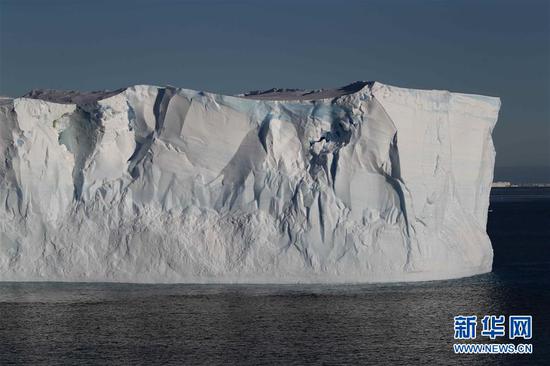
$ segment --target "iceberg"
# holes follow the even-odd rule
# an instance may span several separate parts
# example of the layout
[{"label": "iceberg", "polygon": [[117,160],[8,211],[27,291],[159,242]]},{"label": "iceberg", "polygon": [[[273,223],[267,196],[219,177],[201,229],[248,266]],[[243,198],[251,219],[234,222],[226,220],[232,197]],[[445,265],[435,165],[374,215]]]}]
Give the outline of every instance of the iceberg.
[{"label": "iceberg", "polygon": [[72,92],[37,89],[20,98],[0,100],[0,281],[84,281],[158,283],[355,283],[449,279],[491,272],[493,253],[486,226],[495,155],[491,136],[501,104],[498,98],[430,90],[405,89],[376,82],[357,82],[341,88],[317,90],[279,89],[229,96],[178,88],[139,85],[108,92]]}]

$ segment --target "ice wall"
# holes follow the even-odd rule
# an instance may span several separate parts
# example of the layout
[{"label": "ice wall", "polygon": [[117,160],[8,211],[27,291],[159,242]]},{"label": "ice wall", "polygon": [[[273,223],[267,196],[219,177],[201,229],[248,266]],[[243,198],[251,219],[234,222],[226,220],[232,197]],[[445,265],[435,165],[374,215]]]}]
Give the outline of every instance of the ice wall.
[{"label": "ice wall", "polygon": [[466,276],[491,271],[492,248],[485,230],[495,154],[491,137],[501,102],[496,98],[436,91],[414,90],[361,82],[340,89],[315,91],[273,90],[234,97],[174,88],[139,85],[108,93],[70,93],[55,91],[40,91],[0,104],[0,280],[167,282],[361,282],[429,280]]}]

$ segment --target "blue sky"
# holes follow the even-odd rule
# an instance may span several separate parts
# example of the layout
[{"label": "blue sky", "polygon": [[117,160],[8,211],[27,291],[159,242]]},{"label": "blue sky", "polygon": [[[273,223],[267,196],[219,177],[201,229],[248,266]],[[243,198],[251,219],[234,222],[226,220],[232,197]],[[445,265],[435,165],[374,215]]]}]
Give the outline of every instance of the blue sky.
[{"label": "blue sky", "polygon": [[224,93],[232,93],[275,87],[317,88],[338,86],[357,80],[375,80],[404,87],[438,89],[501,96],[503,104],[500,119],[494,134],[497,151],[497,166],[545,166],[550,174],[550,1],[414,1],[400,0],[378,1],[244,1],[178,1],[174,0],[140,1],[58,1],[0,0],[0,95],[18,96],[33,88],[90,89],[111,89],[141,83],[178,86]]}]

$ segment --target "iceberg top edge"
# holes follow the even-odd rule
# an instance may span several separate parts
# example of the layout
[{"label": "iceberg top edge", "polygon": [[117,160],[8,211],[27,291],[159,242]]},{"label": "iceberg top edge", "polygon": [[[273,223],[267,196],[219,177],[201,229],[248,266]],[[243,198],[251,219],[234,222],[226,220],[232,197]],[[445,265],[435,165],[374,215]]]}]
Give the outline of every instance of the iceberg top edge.
[{"label": "iceberg top edge", "polygon": [[436,90],[407,88],[388,85],[377,81],[357,81],[341,87],[321,89],[282,89],[276,88],[260,91],[252,91],[240,94],[230,95],[212,92],[198,91],[191,89],[169,86],[162,86],[143,84],[138,84],[114,90],[108,90],[84,92],[49,89],[35,89],[18,98],[9,98],[10,102],[16,99],[35,99],[58,104],[74,104],[78,105],[91,104],[113,97],[130,89],[153,88],[159,89],[164,88],[171,88],[178,91],[186,91],[198,94],[206,94],[214,96],[271,102],[308,102],[331,99],[368,92],[373,93],[388,90],[395,92],[419,93],[431,95],[435,98],[446,95],[452,95],[456,97],[479,101],[489,105],[497,111],[500,107],[500,98],[491,96]]}]

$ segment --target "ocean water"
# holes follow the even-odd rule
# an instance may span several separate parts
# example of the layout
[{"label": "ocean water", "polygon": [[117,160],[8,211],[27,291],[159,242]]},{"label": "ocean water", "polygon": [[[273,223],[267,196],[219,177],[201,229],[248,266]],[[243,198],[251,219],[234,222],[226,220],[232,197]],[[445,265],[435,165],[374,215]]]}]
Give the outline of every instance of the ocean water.
[{"label": "ocean water", "polygon": [[[458,280],[406,284],[327,286],[254,286],[86,284],[36,283],[0,283],[0,365],[20,364],[43,365],[106,365],[110,364],[139,365],[145,364],[204,365],[238,364],[243,365],[337,365],[390,364],[394,365],[437,364],[489,365],[494,364],[550,364],[550,189],[516,189],[493,189],[488,227],[495,253],[494,273]],[[452,352],[454,315],[533,315],[533,355],[456,355]],[[495,342],[508,343],[507,338]]]}]

